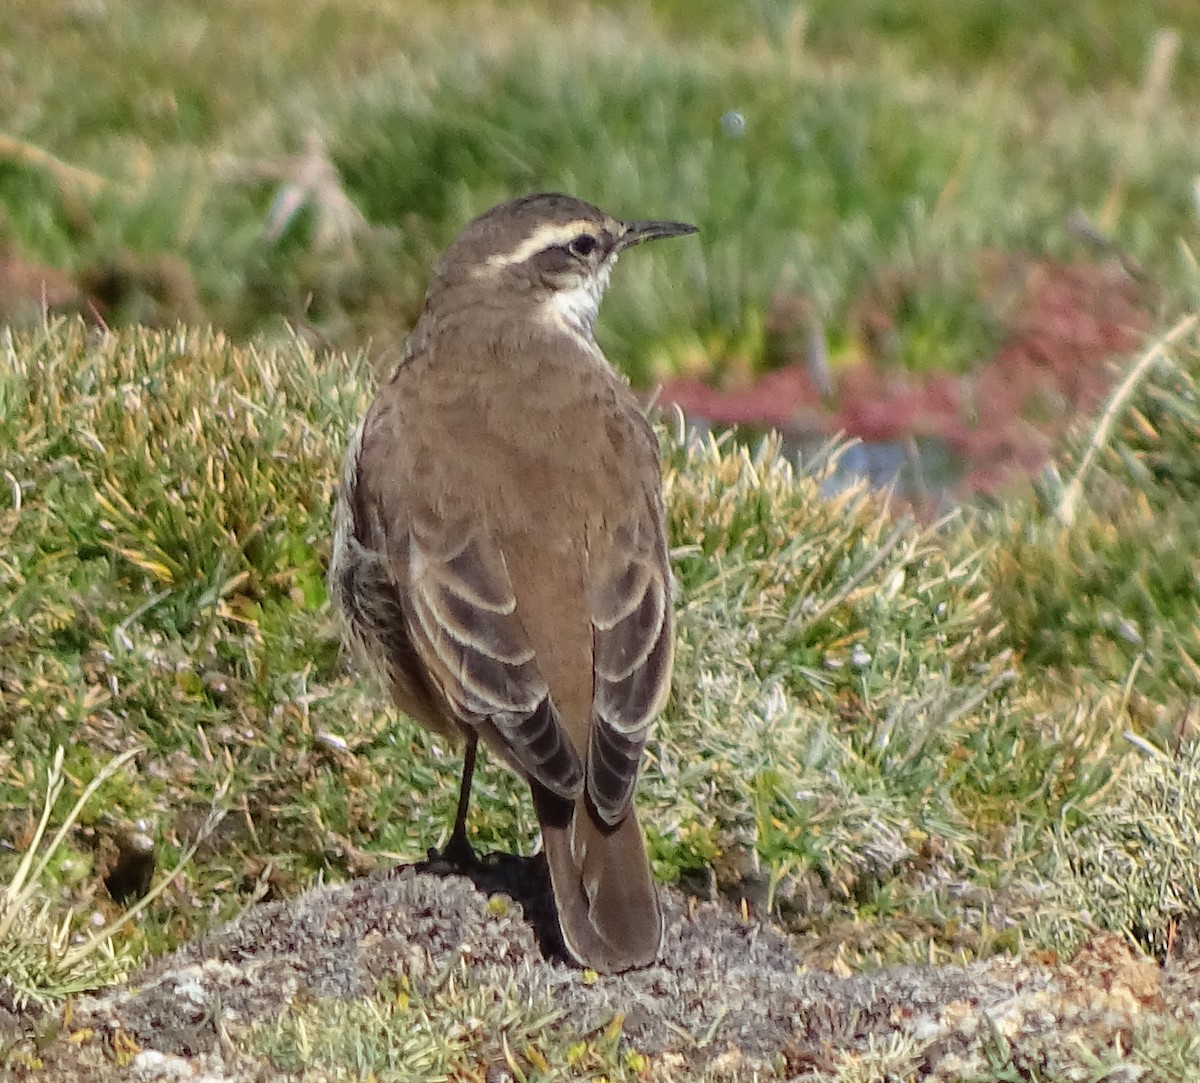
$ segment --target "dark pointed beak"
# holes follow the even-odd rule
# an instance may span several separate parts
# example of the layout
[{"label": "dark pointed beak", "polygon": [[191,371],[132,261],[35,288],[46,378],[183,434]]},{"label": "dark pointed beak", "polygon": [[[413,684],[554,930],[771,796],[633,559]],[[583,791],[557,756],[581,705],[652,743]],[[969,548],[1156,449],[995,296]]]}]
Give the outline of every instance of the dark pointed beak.
[{"label": "dark pointed beak", "polygon": [[698,227],[687,223],[666,221],[634,221],[625,223],[624,231],[617,240],[615,248],[619,251],[646,241],[694,233],[698,232]]}]

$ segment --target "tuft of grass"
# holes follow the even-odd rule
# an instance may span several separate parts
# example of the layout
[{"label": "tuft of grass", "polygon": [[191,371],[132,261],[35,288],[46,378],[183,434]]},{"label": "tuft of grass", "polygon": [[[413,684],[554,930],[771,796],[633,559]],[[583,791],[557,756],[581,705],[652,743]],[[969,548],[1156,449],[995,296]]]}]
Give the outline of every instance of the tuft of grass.
[{"label": "tuft of grass", "polygon": [[59,746],[46,774],[44,807],[22,857],[8,879],[0,901],[0,1006],[11,1013],[56,1003],[74,994],[122,981],[132,969],[135,961],[126,947],[116,944],[111,927],[75,944],[75,914],[70,907],[64,915],[48,890],[49,868],[89,800],[109,778],[115,777],[136,753],[130,751],[109,761],[80,795],[43,851],[42,846],[53,809],[64,788],[64,750]]},{"label": "tuft of grass", "polygon": [[[1146,355],[1152,362],[1126,398],[1119,387],[1104,412],[1107,434],[1097,443],[1091,422],[1082,421],[1055,468],[1038,481],[1028,500],[1013,503],[982,519],[980,535],[997,539],[990,576],[1005,628],[1004,641],[1027,661],[1070,685],[1076,681],[1123,684],[1129,678],[1136,727],[1162,744],[1173,738],[1181,700],[1200,693],[1200,572],[1194,556],[1200,532],[1200,484],[1195,451],[1200,434],[1200,337],[1192,321],[1171,345],[1150,347]],[[1086,497],[1078,503],[1080,480]]]},{"label": "tuft of grass", "polygon": [[[1054,886],[1047,911],[1037,919],[1050,926],[1057,914],[1075,912],[1087,924],[1124,933],[1161,955],[1167,951],[1175,926],[1195,922],[1200,912],[1200,741],[1193,740],[1172,756],[1145,742],[1137,742],[1139,755],[1119,779],[1112,798],[1088,813],[1074,829],[1057,831],[1048,882]],[[1065,939],[1069,944],[1080,935],[1080,924]]]},{"label": "tuft of grass", "polygon": [[[1044,835],[1072,805],[1087,806],[1112,778],[1115,722],[1101,704],[1069,710],[1014,665],[985,575],[988,552],[961,545],[964,528],[957,515],[930,527],[887,514],[886,499],[862,485],[829,495],[839,451],[832,447],[795,471],[768,440],[754,453],[727,442],[670,441],[667,493],[681,598],[674,701],[660,724],[644,784],[653,852],[665,877],[714,876],[719,889],[748,897],[815,939],[814,950],[863,952],[860,961],[972,954],[1010,943],[1021,918],[986,900],[1019,870],[1030,875]],[[843,943],[843,920],[857,924],[853,949]],[[956,900],[977,898],[965,912]]]},{"label": "tuft of grass", "polygon": [[[334,459],[351,417],[364,406],[361,389],[344,392],[337,367],[320,365],[309,351],[234,351],[214,333],[95,335],[72,323],[2,341],[0,449],[10,502],[0,515],[6,557],[0,569],[0,627],[7,646],[0,711],[7,771],[0,787],[6,833],[17,833],[25,795],[55,744],[68,747],[67,773],[85,785],[114,748],[147,747],[137,779],[106,783],[102,811],[86,810],[81,823],[94,841],[142,818],[152,823],[162,864],[192,836],[232,771],[245,835],[286,874],[314,831],[310,815],[295,806],[294,769],[323,786],[322,766],[295,748],[322,748],[310,725],[309,675],[337,671],[339,649],[325,611],[324,575]],[[234,846],[226,866],[209,870],[214,886],[257,882],[260,860]],[[90,869],[96,856],[82,838],[78,864]],[[283,844],[275,828],[283,821],[293,843]],[[310,860],[320,867],[326,858],[319,848]],[[235,889],[223,910],[239,905]]]},{"label": "tuft of grass", "polygon": [[633,1052],[619,1048],[620,1022],[591,1034],[579,1034],[559,1024],[564,1012],[546,999],[522,1000],[509,991],[482,986],[464,960],[425,991],[417,991],[405,976],[381,988],[374,997],[359,1001],[318,1000],[296,1003],[278,1023],[255,1026],[248,1039],[249,1050],[268,1059],[280,1072],[325,1071],[334,1079],[359,1079],[372,1072],[379,1078],[453,1078],[462,1073],[481,1070],[510,1073],[516,1078],[571,1079],[602,1072],[608,1078],[623,1080],[638,1078],[628,1067]]},{"label": "tuft of grass", "polygon": [[1132,1079],[1147,1078],[1166,1083],[1189,1083],[1194,1078],[1200,1043],[1195,1027],[1170,1018],[1151,1018],[1135,1012],[1122,1042],[1096,1041],[1083,1027],[1076,1030],[1068,1042],[1058,1037],[1027,1033],[1012,1041],[996,1028],[984,1040],[985,1056],[976,1058],[969,1071],[960,1076],[964,1083],[993,1083],[997,1081],[1030,1081],[1034,1083],[1069,1083],[1081,1079]]}]

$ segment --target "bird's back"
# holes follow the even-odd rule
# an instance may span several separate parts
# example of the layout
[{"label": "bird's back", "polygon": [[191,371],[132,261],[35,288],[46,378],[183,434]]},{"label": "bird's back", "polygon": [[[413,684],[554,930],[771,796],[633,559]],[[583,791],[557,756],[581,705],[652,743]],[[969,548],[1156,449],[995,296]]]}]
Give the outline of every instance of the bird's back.
[{"label": "bird's back", "polygon": [[587,587],[590,565],[605,558],[617,524],[629,518],[635,501],[647,523],[658,528],[660,503],[658,443],[627,384],[596,357],[554,334],[531,336],[501,364],[487,352],[463,350],[452,327],[424,337],[425,347],[397,368],[390,385],[367,414],[359,470],[367,485],[392,487],[390,498],[367,491],[360,496],[400,507],[417,520],[426,515],[490,537],[502,552],[516,599],[516,608],[560,714],[583,758],[592,703],[592,629]]}]

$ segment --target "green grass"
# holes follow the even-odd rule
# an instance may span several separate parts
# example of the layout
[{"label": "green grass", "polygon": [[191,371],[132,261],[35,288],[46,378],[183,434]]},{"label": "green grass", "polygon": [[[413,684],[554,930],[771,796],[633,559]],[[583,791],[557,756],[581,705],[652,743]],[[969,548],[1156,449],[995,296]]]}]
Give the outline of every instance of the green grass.
[{"label": "green grass", "polygon": [[489,1063],[498,1071],[503,1065],[541,1080],[577,1079],[605,1069],[609,1078],[634,1080],[644,1059],[636,1051],[620,1049],[621,1021],[586,1035],[560,1026],[564,1012],[545,998],[519,998],[511,991],[482,986],[464,961],[439,980],[428,994],[415,993],[406,978],[383,987],[373,999],[352,1002],[315,999],[290,1011],[278,1025],[256,1027],[248,1046],[283,1071],[324,1070],[335,1079],[357,1079],[374,1070],[380,1078],[453,1078]]},{"label": "green grass", "polygon": [[[1043,946],[1066,950],[1100,927],[1161,953],[1173,927],[1200,906],[1187,855],[1198,852],[1193,648],[1195,595],[1149,598],[1156,648],[1095,665],[1093,639],[1114,602],[1089,587],[1099,567],[1130,578],[1131,549],[1118,525],[1150,508],[1195,552],[1187,437],[1200,376],[1200,341],[1193,332],[1145,372],[1085,482],[1076,520],[1063,526],[1052,482],[990,515],[963,512],[930,526],[890,514],[885,498],[862,488],[825,492],[839,449],[830,447],[796,471],[768,443],[757,450],[663,433],[680,623],[674,693],[650,747],[639,798],[658,876],[743,897],[790,929],[813,966],[963,960]],[[456,794],[457,755],[385,709],[375,689],[344,671],[324,593],[329,511],[345,429],[363,408],[372,382],[367,362],[287,344],[240,348],[213,332],[93,334],[77,322],[6,335],[0,355],[0,473],[9,483],[1,513],[0,832],[24,848],[57,746],[67,749],[52,828],[91,779],[100,787],[39,874],[18,944],[0,943],[36,1001],[124,972],[136,959],[187,940],[256,901],[420,855],[446,831]],[[599,1037],[555,1040],[537,1005],[511,1005],[468,983],[429,1003],[386,997],[350,1006],[301,1005],[254,1047],[284,1068],[303,1045],[334,1073],[373,1063],[452,1064],[495,1049],[467,1027],[459,1044],[441,1042],[438,1019],[497,1019],[522,1064],[622,1064]],[[106,843],[137,823],[154,841],[160,870],[184,861],[136,923],[119,930],[83,977],[60,932],[113,909],[100,883]],[[470,827],[480,847],[527,848],[536,828],[522,786],[492,763],[478,777]],[[1057,622],[1061,654],[1050,664],[1016,621],[1036,629]],[[98,778],[119,749],[136,749],[134,765]],[[1158,1052],[1185,1059],[1193,1036],[1184,1030]],[[33,927],[46,928],[43,955],[30,954]],[[0,858],[0,878],[12,877],[19,855]]]},{"label": "green grass", "polygon": [[[1072,446],[1064,450],[1057,468],[1036,486],[1029,500],[984,517],[979,536],[999,540],[993,567],[996,603],[1005,620],[1004,638],[1031,665],[1071,677],[1083,673],[1109,685],[1128,679],[1134,709],[1158,742],[1169,739],[1179,719],[1155,705],[1200,693],[1200,612],[1196,606],[1200,581],[1192,540],[1200,530],[1200,485],[1195,452],[1200,434],[1200,389],[1189,351],[1180,356],[1168,349],[1143,377],[1135,398],[1117,413],[1113,433],[1087,466],[1086,485],[1093,511],[1064,529],[1061,510],[1071,484],[1062,482],[1084,468],[1090,434],[1082,421]],[[1058,569],[1072,567],[1074,575],[1063,578]]]}]

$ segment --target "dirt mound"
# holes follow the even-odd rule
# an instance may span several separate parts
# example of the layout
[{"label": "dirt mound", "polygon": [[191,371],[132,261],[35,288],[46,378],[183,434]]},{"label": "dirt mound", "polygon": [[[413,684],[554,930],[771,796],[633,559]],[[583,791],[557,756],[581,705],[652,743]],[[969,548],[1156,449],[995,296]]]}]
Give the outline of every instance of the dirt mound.
[{"label": "dirt mound", "polygon": [[[1111,936],[1094,940],[1071,964],[998,958],[965,966],[900,968],[848,976],[806,968],[781,934],[719,903],[697,903],[671,889],[666,892],[667,936],[661,963],[642,971],[597,978],[543,953],[519,906],[497,905],[462,876],[435,876],[409,868],[252,909],[240,919],[153,963],[127,985],[76,1001],[68,1030],[39,1050],[40,1070],[14,1068],[14,1078],[84,1081],[126,1079],[256,1080],[286,1077],[239,1041],[255,1023],[275,1023],[299,1003],[367,998],[402,974],[414,999],[428,997],[454,979],[517,1005],[554,1005],[556,1034],[584,1036],[617,1022],[623,1046],[645,1059],[645,1079],[693,1079],[703,1071],[734,1078],[832,1079],[857,1062],[880,1065],[879,1078],[986,1078],[1001,1048],[1010,1065],[1041,1078],[1091,1058],[1124,1057],[1174,1019],[1200,1021],[1200,957],[1164,972]],[[465,1054],[478,1079],[514,1078],[507,1068],[526,1046],[520,1034],[481,1030]]]}]

